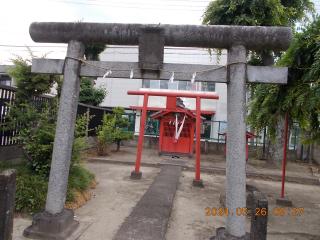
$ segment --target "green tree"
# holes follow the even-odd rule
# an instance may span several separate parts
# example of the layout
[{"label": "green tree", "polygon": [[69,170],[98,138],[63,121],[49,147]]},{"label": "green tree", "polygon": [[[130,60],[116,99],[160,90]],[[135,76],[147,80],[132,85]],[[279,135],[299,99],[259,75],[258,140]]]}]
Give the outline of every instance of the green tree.
[{"label": "green tree", "polygon": [[131,125],[128,118],[123,116],[125,112],[123,107],[116,107],[114,108],[113,109],[113,114],[105,114],[103,119],[102,122],[103,124],[99,126],[96,130],[98,137],[98,143],[100,139],[100,147],[103,142],[105,142],[109,143],[116,142],[117,146],[117,151],[121,150],[120,149],[120,144],[122,140],[126,140],[133,139],[134,137],[133,133],[127,132],[126,133],[127,128]]},{"label": "green tree", "polygon": [[283,114],[288,113],[291,119],[299,123],[300,126],[313,134],[303,141],[308,145],[320,140],[320,114],[320,90],[319,86],[320,76],[320,20],[318,16],[317,19],[300,32],[295,34],[291,45],[286,53],[276,64],[280,66],[285,66],[289,68],[288,77],[288,84],[283,86],[277,85],[259,85],[256,90],[254,99],[250,104],[251,108],[251,112],[248,117],[250,123],[261,129],[263,126],[267,126],[271,137],[275,139],[277,130],[274,125]]},{"label": "green tree", "polygon": [[[314,4],[309,0],[258,0],[247,1],[241,0],[218,0],[210,3],[203,15],[203,24],[208,25],[232,25],[255,26],[288,26],[294,29],[296,22],[304,23],[308,22],[308,14],[314,14]],[[270,91],[274,91],[275,86],[254,84],[248,86],[252,100],[250,105],[249,103],[250,114],[248,117],[248,122],[252,127],[260,129],[268,125],[268,133],[272,141],[269,145],[268,157],[267,162],[269,167],[280,167],[282,163],[284,135],[284,116],[287,111],[283,111],[283,94],[285,94],[287,86],[278,86],[279,90],[279,98],[270,100],[265,102],[261,100],[262,96]],[[282,54],[281,52],[263,51],[249,51],[248,58],[248,63],[252,65],[273,65],[274,59],[278,59]],[[262,118],[265,117],[265,121],[258,122],[253,120]],[[251,103],[256,103],[255,107]],[[266,117],[266,112],[270,114]],[[217,53],[221,53],[220,49]],[[257,111],[258,109],[265,111]]]},{"label": "green tree", "polygon": [[96,44],[86,44],[85,49],[85,56],[87,60],[100,61],[100,53],[102,53],[107,47],[106,45]]},{"label": "green tree", "polygon": [[77,100],[81,103],[83,103],[96,106],[103,102],[103,101],[107,94],[107,92],[105,89],[106,85],[103,85],[97,88],[92,87],[92,83],[91,79],[85,77],[81,79],[80,89],[79,96],[79,100]]},{"label": "green tree", "polygon": [[[231,25],[254,26],[285,26],[292,27],[294,29],[296,22],[306,23],[310,19],[307,17],[315,12],[313,3],[309,0],[253,0],[249,1],[241,0],[217,0],[209,3],[203,15],[202,25]],[[263,60],[266,62],[273,62],[268,55],[278,58],[281,54],[281,52],[251,51],[249,53],[249,63],[253,65],[263,65]],[[221,54],[221,50],[217,50],[219,55]]]},{"label": "green tree", "polygon": [[[16,85],[19,90],[15,95],[16,99],[15,100],[15,104],[19,104],[27,102],[31,102],[33,98],[41,95],[50,93],[54,83],[59,82],[61,77],[57,75],[39,74],[31,73],[31,63],[32,63],[30,59],[24,59],[20,56],[16,56],[16,58],[12,60],[14,67],[10,67],[8,70],[8,74],[15,79]],[[34,56],[30,53],[33,58]]]},{"label": "green tree", "polygon": [[128,117],[124,117],[125,112],[123,107],[116,107],[114,108],[113,109],[113,114],[115,117],[115,139],[117,146],[117,151],[121,150],[120,149],[120,143],[122,140],[126,140],[133,139],[134,137],[133,133],[129,132],[125,132],[130,125],[130,123]]},{"label": "green tree", "polygon": [[294,27],[297,20],[298,21],[307,21],[307,13],[314,13],[314,8],[313,3],[309,0],[253,0],[249,1],[241,0],[217,0],[209,3],[203,16],[203,25],[231,25],[254,26],[287,26]]}]

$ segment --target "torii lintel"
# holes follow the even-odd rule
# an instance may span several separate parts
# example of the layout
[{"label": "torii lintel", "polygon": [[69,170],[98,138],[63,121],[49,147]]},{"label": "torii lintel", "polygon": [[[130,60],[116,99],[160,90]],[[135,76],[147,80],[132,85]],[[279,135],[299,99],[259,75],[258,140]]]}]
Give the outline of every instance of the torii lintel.
[{"label": "torii lintel", "polygon": [[[184,47],[217,48],[224,48],[228,49],[232,46],[237,45],[244,45],[247,50],[273,50],[284,51],[289,47],[292,39],[292,31],[290,27],[245,26],[215,25],[204,26],[202,25],[172,25],[167,24],[158,26],[164,29],[165,46]],[[151,27],[156,27],[152,24],[131,24],[109,23],[59,22],[35,22],[30,25],[29,32],[31,37],[35,42],[58,43],[67,43],[71,40],[76,40],[86,44],[132,45],[139,45],[139,34],[140,28]]]}]

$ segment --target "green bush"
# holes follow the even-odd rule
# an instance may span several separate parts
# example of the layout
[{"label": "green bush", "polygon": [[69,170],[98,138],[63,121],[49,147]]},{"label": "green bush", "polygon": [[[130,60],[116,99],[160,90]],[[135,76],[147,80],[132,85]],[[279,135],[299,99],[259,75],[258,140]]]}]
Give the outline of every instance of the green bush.
[{"label": "green bush", "polygon": [[80,91],[79,94],[79,100],[77,100],[81,103],[90,104],[94,104],[92,105],[96,106],[103,102],[103,101],[107,94],[107,91],[105,90],[106,84],[103,85],[98,87],[99,88],[94,88],[92,85],[91,79],[85,77],[81,79]]},{"label": "green bush", "polygon": [[[27,103],[19,104],[19,106],[12,104],[8,104],[10,108],[10,114],[7,118],[8,120],[4,125],[6,130],[15,129],[18,125],[19,134],[14,138],[22,149],[23,157],[31,168],[40,175],[44,177],[49,176],[56,128],[56,124],[58,108],[58,102],[53,99],[51,103],[46,103],[41,106],[41,110],[34,107],[32,103]],[[81,157],[86,146],[85,143],[87,139],[84,135],[86,127],[86,114],[78,117],[76,121],[72,150],[71,163],[71,168],[74,163],[78,163],[81,161]]]},{"label": "green bush", "polygon": [[124,140],[134,139],[134,134],[130,132],[125,131],[130,125],[129,119],[126,117],[124,117],[125,113],[125,111],[123,107],[114,107],[113,110],[113,114],[105,114],[102,121],[102,125],[100,125],[95,129],[96,131],[98,140],[97,145],[97,149],[98,155],[103,155],[104,149],[104,144],[106,143],[110,143],[115,142],[117,145],[117,151],[121,150],[120,149],[120,143],[123,139]]},{"label": "green bush", "polygon": [[79,165],[74,165],[72,169],[70,171],[68,182],[68,188],[66,198],[66,202],[72,202],[74,201],[76,197],[74,193],[79,192],[83,193],[89,189],[93,180],[95,179],[95,174],[83,166]]},{"label": "green bush", "polygon": [[[44,177],[39,175],[32,171],[25,161],[23,161],[19,164],[14,166],[4,162],[0,161],[0,173],[8,169],[17,169],[16,197],[15,195],[15,210],[19,212],[26,212],[32,215],[33,214],[45,208],[47,190],[48,186],[48,177]],[[70,171],[67,191],[66,202],[71,202],[75,200],[75,192],[84,192],[90,189],[91,182],[95,179],[95,175],[91,171],[80,165],[74,165]]]}]

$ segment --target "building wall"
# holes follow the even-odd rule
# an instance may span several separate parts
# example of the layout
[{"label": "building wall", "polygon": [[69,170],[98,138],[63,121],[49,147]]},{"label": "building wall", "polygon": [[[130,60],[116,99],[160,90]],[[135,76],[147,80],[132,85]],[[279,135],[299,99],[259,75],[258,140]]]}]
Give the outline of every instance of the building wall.
[{"label": "building wall", "polygon": [[[127,90],[139,90],[142,86],[142,80],[130,79],[128,74],[128,79],[98,78],[96,85],[99,86],[105,84],[108,92],[108,95],[100,106],[111,106],[109,107],[118,106],[126,107],[133,106],[142,106],[142,96],[127,96]],[[165,47],[164,54],[164,62],[167,63],[194,64],[199,64],[211,66],[214,65],[225,65],[227,60],[226,51],[220,57],[220,61],[217,61],[217,57],[214,55],[210,56],[206,49],[196,48],[179,48]],[[226,110],[227,102],[227,84],[216,83],[215,86],[215,91],[214,93],[219,95],[219,100],[202,100],[202,110],[215,111],[211,119],[207,120],[218,121],[227,121],[227,108]],[[100,56],[101,61],[126,62],[138,62],[138,46],[109,46]],[[165,100],[160,97],[151,97],[148,106],[165,106]],[[191,109],[195,108],[195,101],[192,99],[188,99],[189,107]],[[138,133],[139,127],[139,117],[136,118],[136,130]],[[217,138],[218,131],[212,132],[211,137]],[[196,85],[197,89],[201,87],[201,83]],[[213,126],[212,129],[216,129],[218,127]],[[171,90],[175,92],[180,90]]]},{"label": "building wall", "polygon": [[96,86],[106,85],[105,86],[108,92],[106,97],[102,103],[101,102],[100,106],[110,106],[112,107],[119,106],[123,107],[136,106],[138,101],[138,96],[131,95],[127,95],[127,91],[130,90],[136,90],[140,88],[142,83],[141,79],[137,80],[128,79],[124,79],[108,78],[107,80],[102,78],[98,78],[96,82]]}]

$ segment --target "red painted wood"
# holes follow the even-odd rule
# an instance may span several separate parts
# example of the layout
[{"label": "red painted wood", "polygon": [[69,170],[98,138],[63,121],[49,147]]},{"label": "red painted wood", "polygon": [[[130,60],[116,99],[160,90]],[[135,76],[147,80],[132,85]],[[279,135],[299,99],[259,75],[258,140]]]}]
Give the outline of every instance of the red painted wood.
[{"label": "red painted wood", "polygon": [[[167,111],[169,110],[165,108],[149,107],[146,109],[149,111]],[[201,114],[212,114],[216,112],[214,111],[203,111],[205,110],[201,111]],[[138,106],[129,106],[131,109],[142,110],[142,107]],[[196,113],[196,110],[190,110],[191,112]]]},{"label": "red painted wood", "polygon": [[165,96],[170,97],[168,96],[175,97],[180,97],[195,98],[200,97],[198,98],[213,99],[219,99],[219,95],[215,94],[204,94],[194,93],[176,92],[170,92],[146,91],[131,90],[127,91],[128,96],[129,95],[143,95],[147,94],[150,96]]},{"label": "red painted wood", "polygon": [[162,144],[163,140],[164,128],[164,121],[161,120],[160,122],[160,126],[159,141],[158,152],[162,152]]},{"label": "red painted wood", "polygon": [[[193,128],[194,122],[193,120],[186,120],[182,129],[180,136],[177,141],[176,143],[174,139],[175,133],[175,125],[172,125],[175,120],[175,119],[172,113],[167,113],[161,120],[161,125],[159,143],[159,152],[185,153],[190,154],[190,151],[192,151],[193,151],[193,148],[190,150],[191,144],[191,142],[193,146],[193,140],[194,130]],[[177,121],[181,122],[182,121],[184,116],[181,116],[179,120]],[[170,121],[171,119],[171,125],[170,123],[169,125]]]},{"label": "red painted wood", "polygon": [[200,96],[197,96],[196,101],[196,163],[195,176],[195,180],[200,180],[200,130],[201,132],[200,125],[200,112],[201,100]]},{"label": "red painted wood", "polygon": [[140,121],[140,126],[139,137],[137,153],[136,157],[135,172],[139,172],[140,168],[141,157],[142,151],[143,142],[145,126],[147,110],[148,100],[148,94],[145,94],[144,97],[143,105],[142,114]]},{"label": "red painted wood", "polygon": [[177,108],[176,104],[177,100],[177,97],[174,97],[168,96],[166,102],[166,108],[169,109],[175,109]]},{"label": "red painted wood", "polygon": [[194,120],[191,121],[190,136],[190,149],[189,154],[192,155],[193,155],[194,147]]}]

